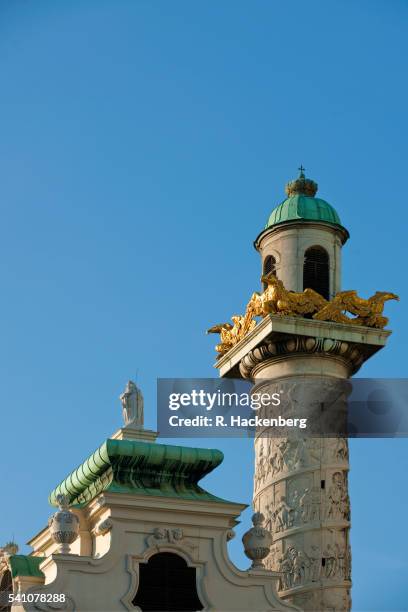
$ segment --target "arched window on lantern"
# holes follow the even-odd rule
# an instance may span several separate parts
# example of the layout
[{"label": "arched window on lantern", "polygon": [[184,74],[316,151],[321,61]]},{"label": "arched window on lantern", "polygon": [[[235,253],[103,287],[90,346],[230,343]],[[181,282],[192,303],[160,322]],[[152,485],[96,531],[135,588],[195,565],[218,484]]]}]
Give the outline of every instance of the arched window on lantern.
[{"label": "arched window on lantern", "polygon": [[[274,256],[270,255],[268,255],[265,259],[263,263],[263,275],[265,275],[272,274],[276,276],[276,260]],[[266,289],[267,285],[268,284],[264,283],[264,289]]]},{"label": "arched window on lantern", "polygon": [[139,564],[139,587],[132,604],[139,607],[143,612],[154,611],[160,611],[195,612],[204,609],[198,597],[196,582],[196,569],[188,566],[185,560],[179,555],[168,552],[162,552],[152,556],[146,564]]},{"label": "arched window on lantern", "polygon": [[307,249],[304,256],[303,279],[303,289],[309,288],[313,289],[327,299],[329,299],[330,293],[329,266],[329,257],[327,251],[323,248],[319,246],[314,246]]}]

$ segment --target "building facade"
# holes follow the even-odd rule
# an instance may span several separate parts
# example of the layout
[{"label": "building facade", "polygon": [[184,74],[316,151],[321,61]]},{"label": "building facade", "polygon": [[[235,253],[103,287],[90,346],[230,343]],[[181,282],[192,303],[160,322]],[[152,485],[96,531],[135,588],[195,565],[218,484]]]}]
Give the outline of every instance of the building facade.
[{"label": "building facade", "polygon": [[212,495],[198,484],[201,479],[221,464],[224,455],[218,450],[156,444],[157,433],[143,429],[143,400],[140,390],[130,381],[121,397],[125,425],[108,439],[52,491],[49,500],[52,506],[60,506],[45,528],[28,542],[32,549],[31,555],[19,555],[16,546],[10,544],[0,550],[1,610],[16,612],[24,610],[67,610],[81,612],[115,612],[120,610],[159,611],[258,611],[294,612],[297,608],[280,600],[277,594],[279,574],[265,568],[257,558],[258,526],[249,531],[246,538],[247,552],[254,561],[248,571],[239,570],[229,559],[227,548],[242,511],[247,505],[228,501]]}]

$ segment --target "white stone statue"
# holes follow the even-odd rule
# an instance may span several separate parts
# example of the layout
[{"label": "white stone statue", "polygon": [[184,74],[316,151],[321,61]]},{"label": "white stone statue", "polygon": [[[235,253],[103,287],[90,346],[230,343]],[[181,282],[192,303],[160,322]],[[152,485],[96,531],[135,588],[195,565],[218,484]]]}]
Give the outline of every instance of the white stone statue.
[{"label": "white stone statue", "polygon": [[119,396],[122,404],[122,411],[125,427],[143,428],[144,422],[144,403],[143,396],[141,391],[134,382],[129,380],[127,384],[124,392]]}]

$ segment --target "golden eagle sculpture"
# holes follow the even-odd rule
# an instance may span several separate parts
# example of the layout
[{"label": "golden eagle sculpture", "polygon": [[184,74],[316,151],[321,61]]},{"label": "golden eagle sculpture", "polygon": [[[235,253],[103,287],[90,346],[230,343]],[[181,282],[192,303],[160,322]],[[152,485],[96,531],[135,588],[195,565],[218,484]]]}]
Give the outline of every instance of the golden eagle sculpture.
[{"label": "golden eagle sculpture", "polygon": [[244,315],[235,315],[231,318],[233,325],[226,323],[216,325],[207,330],[207,333],[219,333],[221,342],[215,347],[219,358],[223,355],[255,328],[257,322],[255,317],[264,317],[271,314],[294,317],[310,317],[316,320],[333,322],[351,325],[357,325],[382,329],[388,324],[388,318],[383,315],[384,303],[389,300],[400,300],[395,293],[377,291],[374,295],[367,299],[359,297],[355,290],[343,291],[336,294],[332,300],[328,300],[312,289],[307,288],[302,292],[289,291],[275,275],[270,274],[262,276],[261,281],[265,283],[266,287],[262,293],[254,292],[250,299]]}]

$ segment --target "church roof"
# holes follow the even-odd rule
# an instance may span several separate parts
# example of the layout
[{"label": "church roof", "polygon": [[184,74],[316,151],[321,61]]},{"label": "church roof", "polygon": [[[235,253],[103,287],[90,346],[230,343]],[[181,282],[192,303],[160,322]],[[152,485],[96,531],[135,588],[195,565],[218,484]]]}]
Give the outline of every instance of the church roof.
[{"label": "church roof", "polygon": [[284,222],[302,220],[324,222],[341,227],[340,217],[334,208],[326,201],[320,198],[312,197],[301,194],[296,194],[287,198],[272,211],[268,219],[265,229]]},{"label": "church roof", "polygon": [[177,446],[145,442],[137,440],[122,440],[108,439],[83,463],[61,482],[51,493],[49,499],[51,505],[57,506],[56,495],[61,494],[68,495],[70,503],[84,505],[103,491],[121,493],[183,498],[191,500],[226,501],[209,493],[198,485],[198,481],[218,466],[223,461],[223,454],[220,450]]},{"label": "church roof", "polygon": [[290,222],[323,222],[339,228],[348,236],[348,232],[343,227],[339,216],[336,210],[326,200],[316,197],[318,186],[316,182],[305,177],[304,170],[301,165],[299,177],[287,184],[285,190],[288,196],[283,202],[273,209],[265,226],[265,230],[280,224]]},{"label": "church roof", "polygon": [[40,564],[44,561],[44,557],[36,557],[28,555],[20,555],[16,554],[12,555],[8,558],[8,562],[10,569],[12,577],[15,578],[19,576],[23,576],[38,577],[44,578],[44,574],[39,568]]}]

